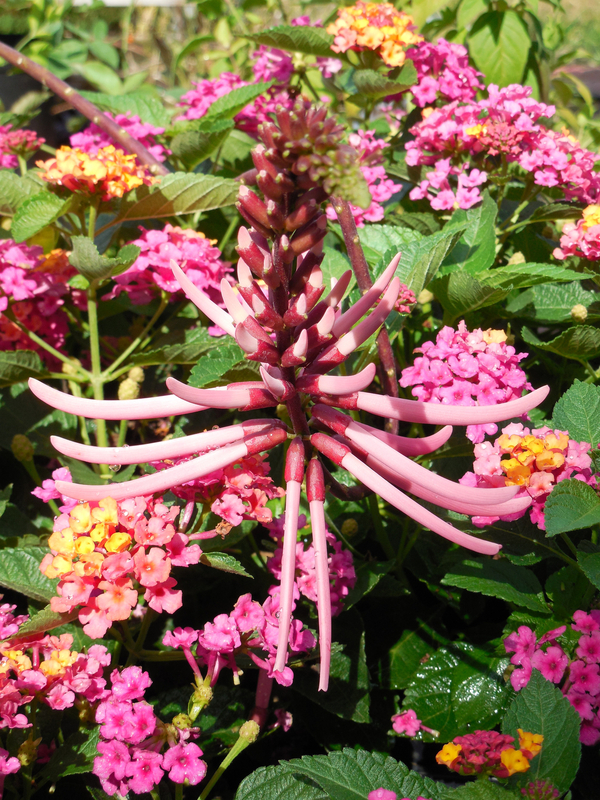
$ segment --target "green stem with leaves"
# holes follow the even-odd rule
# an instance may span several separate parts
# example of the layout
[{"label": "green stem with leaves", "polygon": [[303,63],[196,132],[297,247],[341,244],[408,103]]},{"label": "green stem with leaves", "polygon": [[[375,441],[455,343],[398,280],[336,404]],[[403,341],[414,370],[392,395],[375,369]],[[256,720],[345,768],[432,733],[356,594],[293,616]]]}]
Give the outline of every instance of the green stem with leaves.
[{"label": "green stem with leaves", "polygon": [[[94,400],[104,400],[104,379],[101,368],[100,343],[98,321],[97,281],[92,281],[87,291],[87,305],[89,328],[90,354],[92,370],[90,379]],[[97,445],[101,447],[108,447],[108,439],[106,423],[105,419],[95,419]],[[107,465],[102,465],[101,474],[108,479],[109,474]]]}]

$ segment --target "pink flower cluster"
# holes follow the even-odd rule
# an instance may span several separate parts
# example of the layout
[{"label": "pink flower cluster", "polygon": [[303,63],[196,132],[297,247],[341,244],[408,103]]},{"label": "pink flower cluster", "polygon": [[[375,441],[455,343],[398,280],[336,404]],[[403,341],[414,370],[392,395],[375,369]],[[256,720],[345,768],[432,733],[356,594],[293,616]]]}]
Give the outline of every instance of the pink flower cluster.
[{"label": "pink flower cluster", "polygon": [[555,108],[532,99],[530,88],[516,84],[500,89],[493,84],[488,86],[488,99],[462,104],[458,101],[424,112],[424,119],[410,129],[415,139],[406,145],[408,165],[433,167],[410,193],[411,200],[428,199],[435,210],[448,210],[458,207],[467,209],[481,200],[480,186],[495,179],[504,162],[513,163],[532,176],[535,185],[561,188],[566,199],[591,202],[600,195],[600,174],[593,170],[597,155],[582,148],[574,138],[565,133],[560,134],[546,128],[539,120],[554,116]]},{"label": "pink flower cluster", "polygon": [[176,580],[169,575],[173,566],[187,566],[198,563],[201,553],[199,545],[188,546],[189,536],[175,530],[174,521],[179,511],[177,506],[168,507],[149,498],[137,497],[118,502],[109,497],[98,502],[78,504],[55,519],[53,532],[48,541],[49,550],[39,567],[47,577],[60,579],[57,589],[58,595],[51,599],[51,609],[57,612],[67,612],[79,606],[79,618],[85,633],[94,638],[102,637],[115,620],[127,620],[138,603],[138,591],[133,582],[140,586],[148,606],[158,612],[174,613],[182,604],[182,592],[175,589]]},{"label": "pink flower cluster", "polygon": [[[372,791],[368,794],[368,800],[397,800],[397,794],[392,790],[388,790],[383,788],[379,788],[379,789]],[[417,796],[416,800],[427,800],[421,796]],[[410,798],[402,798],[399,800],[410,800]]]},{"label": "pink flower cluster", "polygon": [[104,646],[94,644],[85,654],[72,650],[73,638],[69,633],[58,636],[38,634],[19,636],[19,627],[28,620],[28,616],[14,616],[15,605],[3,604],[0,608],[0,626],[3,637],[6,633],[9,638],[0,642],[0,728],[29,728],[32,724],[20,708],[34,700],[56,710],[63,710],[71,707],[78,701],[96,702],[105,695],[105,682],[102,676],[103,668],[110,663],[110,655]]},{"label": "pink flower cluster", "polygon": [[[544,427],[530,430],[517,422],[504,427],[501,435],[494,443],[484,442],[475,445],[474,472],[467,472],[458,482],[464,485],[475,487],[497,487],[505,485],[518,485],[522,487],[515,497],[530,496],[531,506],[515,513],[501,516],[472,516],[472,522],[481,528],[498,520],[511,521],[518,519],[529,511],[531,521],[545,531],[544,510],[546,500],[555,485],[565,479],[572,478],[585,482],[592,486],[596,486],[596,479],[591,469],[590,443],[572,441],[565,432]],[[509,455],[509,459],[502,459],[502,455]]]},{"label": "pink flower cluster", "polygon": [[[284,490],[275,484],[269,476],[270,466],[266,455],[256,455],[246,457],[226,467],[212,472],[207,475],[176,486],[171,489],[174,494],[190,503],[201,502],[205,505],[210,504],[211,511],[233,526],[239,525],[243,520],[256,520],[261,523],[269,523],[272,518],[272,511],[266,505],[268,500],[284,496]],[[153,466],[159,470],[190,461],[189,457],[180,457],[166,461],[152,462]]]},{"label": "pink flower cluster", "polygon": [[11,239],[0,240],[0,350],[36,350],[51,368],[59,363],[36,343],[3,313],[9,308],[19,322],[57,349],[63,350],[68,331],[68,319],[62,308],[67,297],[80,307],[84,301],[81,292],[69,288],[68,281],[77,271],[69,264],[66,251],[57,249],[45,256],[42,248],[36,245],[17,244]]},{"label": "pink flower cluster", "polygon": [[595,745],[600,739],[600,610],[593,610],[588,613],[580,609],[573,614],[572,629],[581,634],[571,659],[556,640],[566,631],[566,626],[562,626],[547,633],[538,639],[532,629],[526,626],[521,626],[504,640],[505,651],[512,654],[510,661],[516,667],[510,677],[513,688],[518,691],[528,684],[533,668],[539,670],[544,678],[556,684],[562,684],[561,690],[583,720],[579,738],[584,745]]},{"label": "pink flower cluster", "polygon": [[171,724],[166,724],[156,717],[153,707],[143,699],[146,690],[152,683],[148,674],[135,665],[122,671],[114,670],[111,676],[112,687],[96,710],[96,720],[100,725],[100,741],[97,748],[99,753],[94,762],[93,773],[99,777],[105,793],[111,796],[118,794],[123,797],[130,791],[137,795],[152,792],[166,772],[173,783],[197,785],[205,776],[207,768],[205,762],[201,760],[202,750],[190,739],[199,737],[199,728],[181,728]]},{"label": "pink flower cluster", "polygon": [[413,61],[418,75],[418,83],[410,88],[416,103],[419,107],[432,106],[438,101],[443,104],[455,101],[466,103],[474,100],[477,91],[485,88],[480,79],[484,76],[474,68],[469,66],[469,58],[467,48],[462,45],[438,38],[437,43],[422,41],[407,51],[407,57]]},{"label": "pink flower cluster", "polygon": [[[326,529],[327,544],[334,552],[328,556],[331,608],[332,616],[337,616],[343,609],[344,599],[356,583],[356,575],[351,552],[342,548],[341,543]],[[313,543],[307,546],[301,541],[296,544],[295,579],[295,597],[302,595],[318,605],[315,557],[315,548]],[[268,568],[277,580],[281,580],[281,569],[283,550],[283,535],[284,517],[282,516],[266,526],[270,531],[270,536],[278,545],[273,556],[268,562]],[[306,517],[302,514],[298,520],[298,529],[306,528]]]},{"label": "pink flower cluster", "polygon": [[12,169],[18,167],[18,154],[26,158],[38,149],[41,145],[45,143],[45,139],[38,137],[34,131],[25,129],[13,130],[11,125],[0,125],[0,168],[5,168]]},{"label": "pink flower cluster", "polygon": [[[207,622],[202,630],[184,629],[178,628],[165,634],[163,644],[183,651],[198,681],[203,681],[198,664],[207,666],[207,678],[213,686],[224,667],[231,668],[236,684],[240,673],[235,657],[244,654],[281,685],[288,686],[293,682],[293,671],[287,664],[281,671],[274,670],[279,632],[279,586],[271,586],[269,595],[262,605],[253,599],[249,593],[239,597],[231,614],[220,614],[211,622]],[[288,640],[289,650],[293,653],[303,653],[315,647],[315,636],[305,628],[300,620],[292,619]],[[195,656],[192,651],[195,644]]]},{"label": "pink flower cluster", "polygon": [[134,305],[147,304],[162,290],[181,300],[184,294],[170,267],[170,261],[175,259],[195,286],[203,291],[212,299],[222,305],[220,283],[231,271],[229,262],[223,261],[215,240],[207,239],[203,233],[181,228],[167,223],[162,230],[147,230],[140,226],[142,236],[130,242],[141,249],[140,255],[129,269],[114,278],[115,286],[104,298],[109,299],[116,297],[122,292],[126,292]]},{"label": "pink flower cluster", "polygon": [[[148,123],[143,123],[138,115],[132,115],[120,114],[114,115],[109,112],[104,112],[107,117],[115,122],[132,137],[138,141],[159,161],[164,161],[170,152],[162,145],[156,141],[156,137],[164,133],[165,129]],[[116,142],[97,125],[92,123],[82,131],[70,136],[70,146],[92,155],[96,155],[100,149],[112,145],[119,149],[120,145]]]},{"label": "pink flower cluster", "polygon": [[[397,184],[387,176],[384,167],[380,164],[383,160],[381,152],[388,145],[384,140],[376,137],[374,130],[368,131],[360,130],[349,135],[349,144],[356,149],[359,154],[361,164],[360,168],[365,178],[373,201],[366,210],[354,205],[350,205],[357,227],[364,227],[365,222],[376,222],[382,220],[384,216],[384,208],[382,204],[388,200],[402,188],[401,184]],[[333,221],[338,219],[333,207],[329,205],[326,210],[327,218]]]},{"label": "pink flower cluster", "polygon": [[71,509],[77,505],[77,501],[60,494],[56,488],[56,480],[61,481],[72,482],[72,478],[69,468],[61,467],[54,470],[50,479],[43,480],[41,487],[37,487],[30,493],[46,503],[52,500],[60,500],[62,504],[58,509],[64,513],[69,513]]},{"label": "pink flower cluster", "polygon": [[[414,351],[423,354],[415,359],[413,365],[402,370],[400,385],[404,387],[413,387],[412,394],[420,400],[450,405],[474,406],[479,405],[493,405],[519,398],[524,390],[532,390],[525,373],[517,364],[528,355],[524,353],[517,354],[514,347],[506,344],[507,336],[503,330],[468,330],[463,320],[456,330],[446,325],[437,335],[435,343],[430,340]],[[481,425],[469,425],[466,430],[467,437],[474,443],[482,442],[485,434],[494,435],[498,429],[495,422]]]},{"label": "pink flower cluster", "polygon": [[569,256],[574,256],[594,260],[600,260],[600,205],[591,205],[583,210],[581,219],[574,223],[569,221],[564,225],[560,242],[560,247],[552,251],[555,258],[563,260]]}]

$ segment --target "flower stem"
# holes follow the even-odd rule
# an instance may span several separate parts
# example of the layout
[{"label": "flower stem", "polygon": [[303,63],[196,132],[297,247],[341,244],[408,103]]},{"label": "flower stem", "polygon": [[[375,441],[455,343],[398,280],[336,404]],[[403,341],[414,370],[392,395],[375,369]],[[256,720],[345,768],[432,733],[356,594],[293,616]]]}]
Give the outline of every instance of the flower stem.
[{"label": "flower stem", "polygon": [[[97,281],[92,281],[87,291],[87,305],[90,339],[90,352],[92,369],[91,376],[91,383],[94,399],[103,401],[104,397],[103,385],[104,379],[101,370],[100,347],[97,307]],[[97,446],[105,447],[109,444],[105,419],[95,419]],[[109,476],[107,465],[103,465],[105,469],[101,469],[101,474],[105,477]]]},{"label": "flower stem", "polygon": [[168,304],[168,297],[167,293],[163,293],[160,304],[157,310],[143,330],[136,338],[113,362],[102,374],[103,379],[106,383],[112,377],[115,370],[137,349],[147,336],[148,333],[164,311]]},{"label": "flower stem", "polygon": [[[65,363],[73,366],[73,362],[71,358],[66,356],[46,342],[46,341],[33,332],[26,328],[14,315],[10,308],[4,312],[4,315],[34,342],[56,358]],[[80,379],[88,380],[90,376],[88,372],[81,367],[76,369],[80,376],[74,377],[75,380]]]},{"label": "flower stem", "polygon": [[[199,800],[205,800],[214,786],[228,767],[241,752],[250,744],[255,741],[258,735],[258,723],[251,721],[243,724],[240,730],[240,736],[220,765],[201,794]],[[248,731],[249,726],[254,727]]]}]

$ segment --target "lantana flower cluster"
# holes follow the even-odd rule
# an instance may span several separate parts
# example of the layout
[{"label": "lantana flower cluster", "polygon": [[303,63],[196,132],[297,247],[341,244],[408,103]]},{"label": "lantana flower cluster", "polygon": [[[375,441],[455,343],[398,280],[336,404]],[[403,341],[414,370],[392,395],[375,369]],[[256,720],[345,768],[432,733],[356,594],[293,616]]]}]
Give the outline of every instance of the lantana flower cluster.
[{"label": "lantana flower cluster", "polygon": [[141,235],[130,243],[140,247],[141,253],[132,266],[114,278],[114,286],[105,298],[110,300],[125,291],[134,305],[149,303],[161,290],[169,293],[173,299],[183,299],[184,294],[169,265],[171,259],[175,259],[195,286],[204,291],[213,301],[222,304],[220,289],[221,280],[231,273],[230,263],[222,260],[220,251],[215,245],[217,240],[210,240],[202,233],[188,228],[184,229],[167,223],[162,230],[147,230],[140,226]]},{"label": "lantana flower cluster", "polygon": [[392,716],[391,720],[393,729],[396,734],[412,738],[416,736],[421,730],[434,736],[438,736],[439,732],[424,725],[413,709],[406,709]]},{"label": "lantana flower cluster", "polygon": [[67,612],[79,606],[79,618],[85,633],[94,638],[102,637],[115,620],[127,620],[138,602],[138,591],[133,582],[140,586],[148,606],[158,612],[174,613],[182,604],[182,592],[175,589],[176,580],[169,575],[173,566],[187,566],[198,563],[202,551],[197,544],[189,545],[189,536],[175,530],[174,522],[179,510],[178,506],[168,507],[157,501],[137,496],[120,502],[108,497],[98,502],[76,504],[69,512],[57,517],[48,544],[51,551],[41,562],[40,569],[47,577],[60,579],[57,589],[58,595],[51,599],[52,611]]},{"label": "lantana flower cluster", "polygon": [[91,155],[78,148],[63,146],[56,151],[55,157],[45,161],[39,161],[35,163],[42,171],[39,176],[54,187],[60,187],[73,192],[80,192],[90,195],[100,195],[104,202],[119,198],[131,190],[142,185],[151,185],[155,180],[145,168],[137,163],[136,156],[128,154],[112,145],[107,145]]},{"label": "lantana flower cluster", "polygon": [[572,630],[581,634],[570,657],[556,640],[566,632],[566,625],[550,631],[538,639],[532,629],[523,625],[505,638],[504,643],[506,652],[513,654],[510,659],[515,668],[510,677],[513,688],[518,691],[528,685],[534,667],[548,680],[561,686],[561,690],[581,717],[580,739],[583,744],[593,745],[600,741],[600,610],[587,611],[577,610],[573,616]]},{"label": "lantana flower cluster", "polygon": [[507,778],[516,773],[526,772],[530,766],[530,761],[542,750],[543,736],[518,729],[519,749],[514,748],[514,736],[493,731],[478,730],[471,734],[456,737],[444,746],[436,756],[437,763],[445,765],[449,769],[462,775],[484,774],[498,778]]},{"label": "lantana flower cluster", "polygon": [[[507,344],[507,334],[502,330],[469,330],[462,320],[456,330],[446,325],[437,335],[435,343],[429,340],[414,351],[423,354],[416,358],[413,365],[403,369],[400,380],[401,387],[412,387],[412,393],[418,400],[458,406],[494,405],[520,397],[523,390],[532,390],[525,373],[518,363],[527,357],[526,353],[516,353],[515,348]],[[466,430],[467,437],[474,443],[482,442],[486,434],[493,435],[499,430],[495,422],[481,425],[469,425]]]},{"label": "lantana flower cluster", "polygon": [[14,130],[10,124],[6,125],[0,125],[0,168],[5,168],[12,169],[18,166],[18,156],[27,158],[37,150],[45,143],[45,139],[37,135],[34,131],[26,129],[20,129]]},{"label": "lantana flower cluster", "polygon": [[[387,790],[382,787],[376,790],[372,791],[368,794],[368,800],[397,800],[397,793],[392,790]],[[419,795],[415,800],[428,800]],[[410,798],[402,798],[399,800],[410,800]]]},{"label": "lantana flower cluster", "polygon": [[146,690],[152,682],[148,674],[137,666],[130,666],[121,671],[114,670],[111,675],[112,686],[96,710],[96,720],[100,725],[100,741],[97,748],[99,753],[94,762],[93,773],[99,777],[104,792],[110,796],[117,794],[124,797],[130,792],[137,794],[151,793],[166,773],[171,781],[178,784],[196,785],[205,777],[207,768],[206,764],[201,758],[203,751],[192,740],[199,736],[199,729],[186,725],[184,720],[175,718],[176,724],[162,722],[155,714],[153,707],[143,699]]},{"label": "lantana flower cluster", "polygon": [[477,91],[485,88],[481,80],[482,74],[469,65],[468,49],[462,45],[448,41],[440,37],[436,43],[422,41],[414,47],[407,51],[407,57],[413,61],[418,75],[418,83],[410,88],[416,105],[422,108],[455,101],[466,103],[474,101]]},{"label": "lantana flower cluster", "polygon": [[386,65],[393,67],[403,66],[406,56],[406,48],[421,41],[422,37],[416,33],[412,18],[389,3],[369,3],[359,0],[353,6],[345,7],[338,10],[338,18],[327,27],[327,32],[334,36],[334,43],[331,48],[334,52],[343,53],[352,50],[359,52],[365,50],[376,51]]},{"label": "lantana flower cluster", "polygon": [[[366,181],[372,200],[368,208],[364,209],[354,205],[350,205],[357,227],[364,227],[365,222],[376,222],[382,220],[384,216],[384,208],[382,204],[391,198],[393,194],[401,190],[402,185],[396,183],[388,177],[382,164],[383,158],[381,154],[384,148],[388,146],[383,139],[376,137],[374,130],[366,131],[360,130],[349,135],[349,143],[359,154],[360,169]],[[332,221],[337,220],[337,214],[330,204],[326,209],[327,217]]]},{"label": "lantana flower cluster", "polygon": [[489,98],[464,104],[456,101],[435,109],[424,109],[424,119],[409,130],[416,138],[406,144],[406,163],[411,166],[433,167],[410,193],[411,200],[428,199],[435,210],[468,209],[481,200],[481,186],[496,178],[504,163],[515,164],[531,176],[533,184],[543,187],[560,187],[566,199],[593,203],[600,192],[600,176],[593,170],[597,155],[585,149],[570,135],[549,130],[540,120],[554,116],[555,108],[533,99],[531,88],[515,84],[499,89],[494,83],[487,86]]},{"label": "lantana flower cluster", "polygon": [[493,443],[486,441],[475,445],[474,471],[466,473],[458,482],[467,486],[492,487],[517,485],[521,487],[517,497],[528,495],[533,499],[529,508],[510,514],[497,517],[487,516],[472,516],[472,522],[481,528],[498,520],[511,521],[521,518],[528,510],[532,522],[545,531],[544,509],[547,498],[556,484],[568,478],[573,478],[584,482],[591,486],[596,486],[596,479],[591,468],[590,443],[573,441],[566,432],[545,427],[531,430],[520,423],[512,423],[502,429],[502,434]]},{"label": "lantana flower cluster", "polygon": [[70,634],[52,635],[34,634],[19,636],[19,628],[30,618],[26,615],[14,616],[15,605],[3,604],[0,608],[0,667],[0,728],[30,728],[32,724],[23,708],[34,700],[56,710],[63,710],[79,703],[94,703],[104,696],[106,682],[102,676],[104,667],[110,664],[110,655],[104,646],[94,645],[85,653],[72,650],[73,638]]},{"label": "lantana flower cluster", "polygon": [[[169,153],[163,145],[156,141],[156,137],[164,133],[165,128],[142,122],[138,115],[118,114],[114,115],[109,112],[104,112],[107,117],[115,122],[132,137],[138,141],[159,161],[164,161]],[[95,123],[91,123],[88,127],[70,137],[70,146],[81,151],[95,156],[99,151],[108,146],[118,147],[117,143]]]},{"label": "lantana flower cluster", "polygon": [[569,256],[581,257],[592,261],[600,259],[600,205],[592,204],[583,209],[582,218],[576,222],[568,222],[564,225],[560,241],[560,246],[553,251],[554,257],[560,260],[564,260]]}]

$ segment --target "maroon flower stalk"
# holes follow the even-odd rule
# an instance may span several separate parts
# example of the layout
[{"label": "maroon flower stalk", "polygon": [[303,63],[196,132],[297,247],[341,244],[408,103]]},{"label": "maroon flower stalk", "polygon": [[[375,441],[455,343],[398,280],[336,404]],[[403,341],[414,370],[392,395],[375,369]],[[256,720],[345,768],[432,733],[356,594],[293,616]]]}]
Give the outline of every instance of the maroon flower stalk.
[{"label": "maroon flower stalk", "polygon": [[[29,384],[36,395],[52,406],[85,417],[111,419],[141,419],[218,408],[243,412],[285,405],[291,422],[289,427],[278,419],[251,420],[177,440],[125,448],[95,448],[52,437],[57,451],[95,463],[130,464],[200,453],[196,458],[154,474],[118,484],[95,486],[56,482],[59,493],[85,501],[111,496],[117,499],[162,492],[171,487],[202,476],[247,455],[269,450],[288,439],[285,474],[287,492],[281,574],[279,642],[274,671],[282,671],[286,665],[293,596],[298,516],[302,486],[305,480],[315,547],[321,667],[319,689],[327,689],[331,647],[331,618],[324,510],[325,490],[335,487],[323,457],[349,471],[358,481],[425,527],[452,541],[483,554],[494,555],[501,546],[464,533],[425,509],[403,492],[465,514],[513,513],[529,505],[530,498],[513,499],[519,487],[489,489],[465,487],[449,481],[410,461],[410,457],[433,451],[447,440],[452,430],[450,426],[424,439],[409,439],[356,422],[336,409],[360,409],[384,418],[447,425],[465,425],[509,419],[536,407],[548,393],[548,386],[504,404],[463,408],[403,399],[366,391],[376,374],[373,363],[355,375],[331,374],[381,326],[397,300],[401,283],[394,275],[399,255],[359,301],[342,314],[341,304],[350,279],[347,273],[326,295],[321,268],[321,243],[325,230],[321,206],[332,190],[356,194],[356,177],[348,149],[339,144],[341,129],[324,112],[301,103],[292,111],[278,112],[278,122],[262,126],[263,143],[252,152],[263,199],[243,186],[240,192],[239,209],[252,227],[239,229],[238,293],[225,282],[221,285],[226,312],[192,284],[174,261],[171,267],[189,298],[216,324],[237,341],[249,360],[259,361],[261,381],[235,383],[223,388],[199,389],[168,378],[169,396],[128,401],[98,401],[72,397],[32,380]],[[311,422],[320,428],[312,434]]]}]

